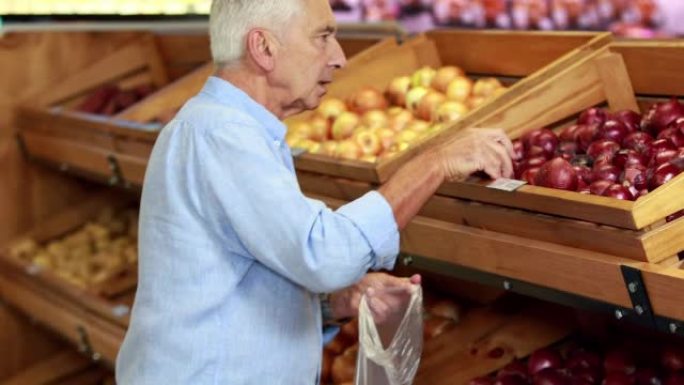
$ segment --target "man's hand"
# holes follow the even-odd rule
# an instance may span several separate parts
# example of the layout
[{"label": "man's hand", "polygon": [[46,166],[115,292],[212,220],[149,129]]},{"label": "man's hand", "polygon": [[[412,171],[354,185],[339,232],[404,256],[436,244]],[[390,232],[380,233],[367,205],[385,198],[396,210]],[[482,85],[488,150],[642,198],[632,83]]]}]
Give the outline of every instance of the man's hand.
[{"label": "man's hand", "polygon": [[369,273],[357,283],[347,288],[331,294],[330,298],[331,304],[331,309],[334,317],[339,318],[354,317],[358,315],[360,301],[363,294],[367,294],[368,303],[376,323],[382,323],[390,316],[399,309],[406,305],[406,301],[410,298],[412,286],[420,284],[421,280],[421,276],[416,274],[408,278],[400,278],[384,273]]},{"label": "man's hand", "polygon": [[503,131],[498,129],[470,129],[465,131],[460,135],[441,146],[438,151],[438,156],[444,171],[445,179],[449,181],[459,181],[464,179],[474,172],[483,171],[494,179],[502,177],[510,178],[513,174],[513,168],[511,159],[516,157],[511,141]]}]

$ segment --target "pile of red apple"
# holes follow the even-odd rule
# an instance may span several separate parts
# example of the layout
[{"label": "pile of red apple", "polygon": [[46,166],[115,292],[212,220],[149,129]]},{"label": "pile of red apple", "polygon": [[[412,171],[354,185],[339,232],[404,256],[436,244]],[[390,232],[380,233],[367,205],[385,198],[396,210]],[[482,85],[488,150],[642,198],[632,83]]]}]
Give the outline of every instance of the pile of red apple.
[{"label": "pile of red apple", "polygon": [[654,104],[644,116],[628,109],[612,113],[600,108],[592,108],[582,112],[575,124],[564,128],[558,134],[548,129],[540,129],[529,132],[512,144],[520,160],[515,162],[515,177],[534,185],[629,200],[635,200],[671,180],[684,169],[684,106],[674,98],[670,101]]},{"label": "pile of red apple", "polygon": [[89,94],[77,108],[78,111],[88,113],[111,116],[124,110],[146,97],[154,91],[154,87],[148,84],[144,84],[128,89],[124,89],[116,85],[104,85],[98,88]]},{"label": "pile of red apple", "polygon": [[325,98],[310,119],[292,121],[288,126],[287,143],[292,147],[302,148],[311,153],[316,153],[344,159],[355,159],[372,162],[378,159],[391,157],[403,151],[425,135],[442,129],[444,124],[458,119],[472,109],[506,90],[496,78],[482,78],[475,81],[465,76],[463,70],[454,66],[445,66],[438,69],[422,67],[410,75],[394,78],[383,92],[372,87],[363,87],[348,97],[346,101],[335,98]]},{"label": "pile of red apple", "polygon": [[536,351],[525,361],[515,361],[508,364],[492,376],[481,377],[471,380],[470,385],[680,385],[684,384],[684,347],[673,343],[663,346],[648,344],[644,346],[614,345],[601,348],[574,347],[566,349],[545,348]]}]

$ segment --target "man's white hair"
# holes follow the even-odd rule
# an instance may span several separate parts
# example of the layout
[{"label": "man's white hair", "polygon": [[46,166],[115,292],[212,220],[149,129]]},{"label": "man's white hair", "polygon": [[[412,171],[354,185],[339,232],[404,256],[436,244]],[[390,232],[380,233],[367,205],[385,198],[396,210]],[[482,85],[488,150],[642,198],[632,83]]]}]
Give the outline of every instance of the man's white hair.
[{"label": "man's white hair", "polygon": [[302,0],[212,0],[209,28],[212,58],[217,67],[233,64],[240,60],[244,54],[246,43],[246,35],[251,29],[259,27],[278,31],[282,31],[294,15],[302,9]]}]

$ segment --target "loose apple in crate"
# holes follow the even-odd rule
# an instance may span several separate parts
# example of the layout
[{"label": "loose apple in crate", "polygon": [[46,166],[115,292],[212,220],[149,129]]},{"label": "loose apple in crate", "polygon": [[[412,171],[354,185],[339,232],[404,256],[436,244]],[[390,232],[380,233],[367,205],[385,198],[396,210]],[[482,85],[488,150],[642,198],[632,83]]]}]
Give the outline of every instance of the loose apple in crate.
[{"label": "loose apple in crate", "polygon": [[363,154],[361,147],[353,140],[349,139],[350,140],[344,140],[339,142],[335,150],[335,156],[339,158],[353,160],[361,158]]},{"label": "loose apple in crate", "polygon": [[436,74],[436,70],[428,66],[424,66],[414,72],[411,77],[411,83],[413,87],[422,87],[429,88]]},{"label": "loose apple in crate", "polygon": [[406,96],[406,106],[409,111],[415,115],[417,112],[418,106],[421,100],[429,91],[429,89],[425,87],[419,86],[420,87],[415,87],[410,90],[409,91]]},{"label": "loose apple in crate", "polygon": [[317,114],[327,119],[332,122],[343,112],[347,111],[347,107],[345,103],[341,100],[337,98],[325,98],[320,104],[316,110]]},{"label": "loose apple in crate", "polygon": [[331,124],[330,120],[320,115],[317,114],[310,118],[309,122],[310,128],[310,132],[308,138],[315,141],[323,141],[327,140],[331,138]]},{"label": "loose apple in crate", "polygon": [[332,139],[337,140],[343,140],[351,137],[355,129],[359,126],[360,122],[359,115],[353,112],[342,112],[333,123],[332,127],[331,132]]},{"label": "loose apple in crate", "polygon": [[363,156],[377,156],[381,152],[383,148],[381,140],[376,131],[369,128],[365,128],[358,131],[354,134],[352,138],[360,148]]},{"label": "loose apple in crate", "polygon": [[443,103],[446,99],[445,95],[437,91],[433,90],[429,90],[420,100],[417,105],[416,114],[418,118],[426,121],[430,121],[435,120],[437,108]]},{"label": "loose apple in crate", "polygon": [[401,76],[393,79],[390,83],[388,87],[386,92],[387,98],[391,104],[396,106],[405,107],[406,105],[406,96],[409,91],[411,87],[411,78],[408,76]]},{"label": "loose apple in crate", "polygon": [[473,86],[472,80],[468,78],[463,76],[459,76],[450,82],[448,86],[447,85],[446,95],[448,99],[464,103],[466,103],[472,92]]},{"label": "loose apple in crate", "polygon": [[462,69],[458,67],[454,66],[444,66],[439,68],[436,72],[434,77],[430,85],[432,88],[442,93],[446,93],[449,85],[452,81],[458,77],[462,77],[465,75]]},{"label": "loose apple in crate", "polygon": [[382,110],[370,110],[364,114],[361,118],[361,125],[366,126],[364,127],[370,128],[387,127],[389,123],[389,119],[387,113]]},{"label": "loose apple in crate", "polygon": [[448,122],[455,121],[459,119],[463,116],[469,111],[468,107],[464,104],[460,102],[452,100],[447,100],[440,104],[435,112],[435,120],[438,122]]},{"label": "loose apple in crate", "polygon": [[373,87],[363,87],[348,98],[347,103],[349,110],[358,114],[362,115],[368,111],[373,110],[382,110],[386,109],[388,105],[387,101],[382,93]]},{"label": "loose apple in crate", "polygon": [[290,147],[294,147],[294,144],[303,139],[309,139],[312,129],[311,125],[306,121],[294,121],[287,125],[286,141]]},{"label": "loose apple in crate", "polygon": [[414,116],[410,111],[400,107],[393,107],[387,110],[388,120],[388,127],[394,131],[398,132],[404,129],[410,122],[414,120]]},{"label": "loose apple in crate", "polygon": [[477,80],[474,84],[472,90],[472,94],[476,96],[485,97],[493,96],[495,92],[503,87],[503,86],[498,79],[491,77],[485,77]]}]

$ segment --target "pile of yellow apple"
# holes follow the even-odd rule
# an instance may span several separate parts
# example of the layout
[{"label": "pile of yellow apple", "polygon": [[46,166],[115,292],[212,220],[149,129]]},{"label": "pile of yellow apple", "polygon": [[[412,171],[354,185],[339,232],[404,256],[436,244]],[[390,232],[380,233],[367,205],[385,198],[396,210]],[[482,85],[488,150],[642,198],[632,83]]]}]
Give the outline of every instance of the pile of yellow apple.
[{"label": "pile of yellow apple", "polygon": [[80,228],[66,235],[60,239],[53,240],[44,245],[39,245],[34,239],[24,238],[10,245],[9,250],[10,256],[27,262],[40,269],[46,269],[65,280],[79,287],[88,287],[104,282],[137,264],[137,236],[138,214],[136,209],[117,211],[110,207],[101,210],[97,217],[85,224]]},{"label": "pile of yellow apple", "polygon": [[495,78],[488,77],[475,80],[466,77],[462,69],[455,66],[444,66],[437,69],[426,66],[416,70],[413,74],[394,78],[383,92],[369,86],[363,87],[348,97],[346,101],[332,97],[324,99],[314,113],[307,119],[295,119],[288,123],[287,143],[293,148],[301,148],[311,153],[328,155],[336,158],[360,160],[370,162],[391,157],[405,150],[426,135],[442,129],[445,124],[457,120],[471,110],[505,91],[505,87]]}]

